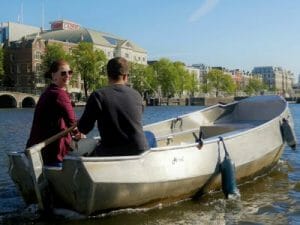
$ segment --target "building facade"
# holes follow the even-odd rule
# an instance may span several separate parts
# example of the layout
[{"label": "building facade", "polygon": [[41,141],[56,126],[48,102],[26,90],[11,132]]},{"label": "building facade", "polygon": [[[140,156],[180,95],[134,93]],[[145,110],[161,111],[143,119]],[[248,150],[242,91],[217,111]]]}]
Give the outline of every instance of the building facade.
[{"label": "building facade", "polygon": [[261,74],[264,82],[270,90],[276,91],[280,93],[281,94],[289,94],[289,95],[293,94],[293,90],[294,76],[292,72],[284,69],[280,67],[266,66],[262,67],[255,67],[252,71],[253,74]]},{"label": "building facade", "polygon": [[0,44],[2,44],[6,42],[10,42],[19,40],[24,37],[31,34],[40,32],[41,30],[40,28],[28,25],[20,24],[21,23],[7,22],[4,22],[0,23]]},{"label": "building facade", "polygon": [[[20,24],[9,23],[2,23],[0,31],[1,40],[7,53],[5,59],[6,85],[14,87],[15,91],[40,93],[46,84],[42,72],[42,57],[45,52],[46,46],[55,43],[60,43],[63,47],[65,51],[69,51],[76,46],[82,41],[92,43],[95,50],[102,50],[108,59],[119,56],[121,56],[132,62],[147,65],[147,52],[130,40],[118,37],[114,35],[85,28],[73,22],[65,20],[51,21],[51,30],[42,31],[38,28]],[[80,92],[82,84],[80,77],[72,83],[71,92]]]}]

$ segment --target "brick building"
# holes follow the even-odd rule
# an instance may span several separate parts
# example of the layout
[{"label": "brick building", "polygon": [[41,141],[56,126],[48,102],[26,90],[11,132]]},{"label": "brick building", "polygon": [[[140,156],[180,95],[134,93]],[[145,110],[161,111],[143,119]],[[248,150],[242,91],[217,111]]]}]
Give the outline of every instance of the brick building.
[{"label": "brick building", "polygon": [[[6,75],[5,84],[12,87],[17,91],[26,92],[40,93],[46,84],[42,72],[42,55],[44,54],[46,46],[54,43],[58,43],[62,44],[65,51],[68,51],[82,41],[92,43],[95,49],[103,51],[108,59],[118,56],[122,56],[129,61],[146,65],[147,63],[147,52],[133,42],[114,35],[85,28],[73,22],[65,20],[51,21],[51,30],[42,31],[38,28],[20,24],[15,24],[10,22],[1,24],[0,31],[0,44],[2,43],[6,52],[5,63],[5,71]],[[82,83],[78,75],[78,80],[74,82],[71,92],[80,92]]]}]

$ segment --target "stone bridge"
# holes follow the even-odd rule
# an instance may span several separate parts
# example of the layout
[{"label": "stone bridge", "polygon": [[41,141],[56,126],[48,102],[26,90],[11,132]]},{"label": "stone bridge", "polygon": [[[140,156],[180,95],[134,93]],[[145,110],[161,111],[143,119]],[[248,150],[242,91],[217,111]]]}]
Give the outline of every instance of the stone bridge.
[{"label": "stone bridge", "polygon": [[16,92],[4,91],[0,91],[0,108],[20,108],[31,107],[35,107],[36,104],[40,96],[31,94],[26,93]]}]

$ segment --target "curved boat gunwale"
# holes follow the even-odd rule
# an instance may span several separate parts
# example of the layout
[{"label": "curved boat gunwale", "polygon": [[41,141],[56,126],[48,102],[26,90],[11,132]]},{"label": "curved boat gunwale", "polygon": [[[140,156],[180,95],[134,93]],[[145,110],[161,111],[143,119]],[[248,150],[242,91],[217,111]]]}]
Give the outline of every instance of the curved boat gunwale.
[{"label": "curved boat gunwale", "polygon": [[[147,155],[156,152],[167,151],[180,150],[184,148],[190,148],[194,147],[197,148],[198,143],[190,143],[192,144],[187,144],[171,146],[159,147],[152,148],[149,150],[139,155],[131,156],[122,156],[102,157],[98,157],[92,156],[94,157],[72,156],[69,155],[64,158],[66,159],[85,162],[101,162],[116,161],[139,160],[143,158]],[[280,114],[269,120],[265,121],[258,125],[242,131],[240,130],[230,132],[222,136],[224,140],[229,140],[250,133],[267,126],[272,123],[276,120],[281,120],[279,119],[284,118],[283,114],[288,110],[288,102],[285,102],[284,108]],[[190,115],[199,113],[199,111],[203,112],[215,108],[220,107],[224,107],[236,104],[239,102],[235,102],[225,105],[219,104],[212,106],[193,112],[182,115],[180,118],[188,117]],[[203,140],[203,145],[214,143],[218,141],[218,137],[217,136],[213,137],[207,139],[209,140]],[[175,118],[171,118],[163,121],[164,122],[171,121]],[[155,124],[163,123],[162,121],[150,124],[152,125]]]}]

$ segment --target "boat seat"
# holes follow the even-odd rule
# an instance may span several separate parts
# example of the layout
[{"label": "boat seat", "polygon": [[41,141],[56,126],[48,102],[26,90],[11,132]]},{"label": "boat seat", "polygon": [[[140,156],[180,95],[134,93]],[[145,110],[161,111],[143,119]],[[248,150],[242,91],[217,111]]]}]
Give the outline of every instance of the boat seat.
[{"label": "boat seat", "polygon": [[88,156],[92,154],[92,153],[95,149],[99,142],[99,139],[95,138],[85,138],[78,141],[72,141],[71,146],[71,147],[73,150],[68,153],[68,155],[75,156]]},{"label": "boat seat", "polygon": [[195,138],[193,133],[197,133],[199,132],[199,128],[194,128],[196,129],[191,129],[183,131],[171,133],[157,137],[156,138],[157,144],[160,148],[162,146],[175,145],[179,145],[189,143],[193,143],[195,140]]},{"label": "boat seat", "polygon": [[251,128],[255,126],[255,124],[253,123],[240,122],[237,122],[233,123],[217,123],[209,125],[204,125],[199,128],[195,128],[182,131],[174,132],[166,134],[159,136],[156,137],[157,146],[160,147],[172,145],[179,145],[191,143],[195,142],[195,135],[198,135],[200,131],[201,133],[202,131],[202,139],[206,139],[208,138],[222,135],[223,136],[229,134],[233,134],[233,132],[240,132]]},{"label": "boat seat", "polygon": [[203,139],[206,139],[215,136],[217,136],[231,132],[238,131],[246,130],[251,128],[254,127],[254,124],[246,123],[230,123],[226,124],[222,123],[224,124],[215,124],[207,126],[201,126],[200,128],[203,134]]}]

